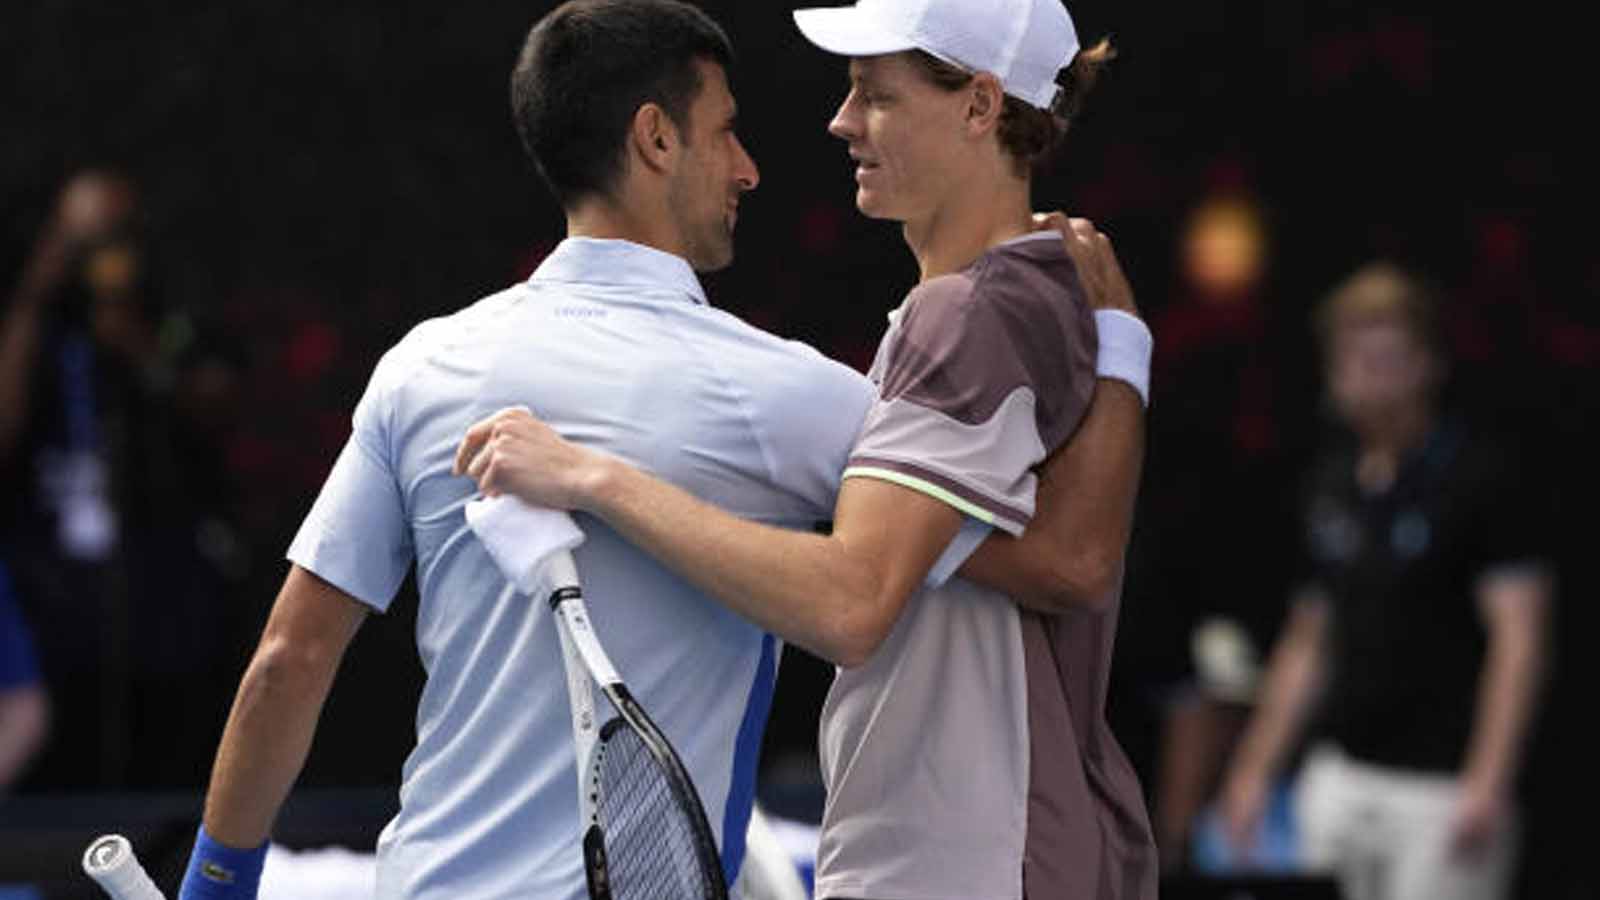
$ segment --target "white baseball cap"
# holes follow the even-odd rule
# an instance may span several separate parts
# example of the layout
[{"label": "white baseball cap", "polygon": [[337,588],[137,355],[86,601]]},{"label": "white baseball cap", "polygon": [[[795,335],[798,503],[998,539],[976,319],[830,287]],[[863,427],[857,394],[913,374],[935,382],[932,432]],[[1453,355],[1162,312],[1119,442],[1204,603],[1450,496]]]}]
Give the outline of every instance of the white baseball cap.
[{"label": "white baseball cap", "polygon": [[806,38],[828,52],[852,57],[873,56],[920,49],[944,61],[971,71],[992,73],[999,79],[1006,93],[1047,111],[1054,105],[1058,92],[1057,74],[1069,65],[1080,48],[1075,27],[1061,0],[860,0],[854,6],[795,10],[795,22]]}]

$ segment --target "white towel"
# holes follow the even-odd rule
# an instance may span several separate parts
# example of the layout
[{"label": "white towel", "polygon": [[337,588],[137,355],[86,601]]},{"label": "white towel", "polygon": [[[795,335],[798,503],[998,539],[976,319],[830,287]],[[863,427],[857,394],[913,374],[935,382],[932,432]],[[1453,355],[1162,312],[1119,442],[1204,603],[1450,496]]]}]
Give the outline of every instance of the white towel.
[{"label": "white towel", "polygon": [[502,495],[494,498],[479,498],[469,502],[465,509],[466,521],[483,543],[505,577],[521,591],[529,595],[542,593],[542,583],[553,556],[577,548],[586,538],[568,513],[528,505],[514,496]]}]

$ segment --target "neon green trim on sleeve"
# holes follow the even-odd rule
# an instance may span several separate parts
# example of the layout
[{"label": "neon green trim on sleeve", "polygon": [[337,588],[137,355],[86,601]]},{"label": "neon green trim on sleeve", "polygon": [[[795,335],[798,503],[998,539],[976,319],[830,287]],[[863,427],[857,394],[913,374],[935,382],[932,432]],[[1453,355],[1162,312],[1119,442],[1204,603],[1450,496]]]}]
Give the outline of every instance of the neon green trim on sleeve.
[{"label": "neon green trim on sleeve", "polygon": [[854,477],[869,477],[894,483],[933,497],[980,521],[990,525],[998,525],[998,516],[960,497],[946,489],[922,479],[904,473],[882,468],[866,466],[848,467],[843,474],[842,480]]}]

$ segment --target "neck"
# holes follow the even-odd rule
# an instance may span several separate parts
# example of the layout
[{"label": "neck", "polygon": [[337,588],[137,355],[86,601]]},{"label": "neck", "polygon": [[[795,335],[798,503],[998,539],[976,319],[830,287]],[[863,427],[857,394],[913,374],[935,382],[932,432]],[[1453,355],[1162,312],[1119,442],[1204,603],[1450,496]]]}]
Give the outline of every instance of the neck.
[{"label": "neck", "polygon": [[[1032,231],[1030,182],[1003,171],[990,178],[970,179],[951,191],[928,217],[904,222],[904,238],[918,261],[922,281],[961,271],[992,247]],[[997,160],[1008,167],[1009,160]]]},{"label": "neck", "polygon": [[673,227],[662,203],[659,214],[653,213],[650,203],[624,206],[607,197],[595,196],[582,200],[567,210],[567,235],[571,237],[628,241],[657,249],[686,259],[686,247],[680,233]]},{"label": "neck", "polygon": [[1386,487],[1396,475],[1402,459],[1426,440],[1433,427],[1434,416],[1427,403],[1417,403],[1396,411],[1391,415],[1360,429],[1361,455],[1359,470],[1362,482],[1373,488]]}]

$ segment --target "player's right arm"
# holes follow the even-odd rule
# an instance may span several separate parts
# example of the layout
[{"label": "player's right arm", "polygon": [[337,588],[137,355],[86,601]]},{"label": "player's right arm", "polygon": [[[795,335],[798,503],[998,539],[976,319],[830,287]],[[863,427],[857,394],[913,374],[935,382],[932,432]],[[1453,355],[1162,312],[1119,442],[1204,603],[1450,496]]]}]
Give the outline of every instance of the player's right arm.
[{"label": "player's right arm", "polygon": [[207,835],[226,847],[246,849],[264,846],[276,815],[305,762],[320,713],[344,653],[368,613],[368,607],[296,564],[291,570],[276,601],[259,644],[241,682],[218,749],[205,804],[204,825]]},{"label": "player's right arm", "polygon": [[1329,599],[1323,592],[1312,587],[1296,600],[1283,633],[1273,651],[1259,701],[1230,764],[1219,801],[1227,832],[1237,848],[1250,846],[1272,780],[1297,736],[1323,684]]}]

